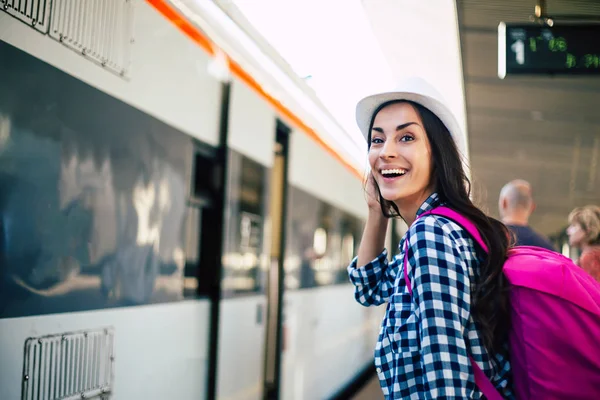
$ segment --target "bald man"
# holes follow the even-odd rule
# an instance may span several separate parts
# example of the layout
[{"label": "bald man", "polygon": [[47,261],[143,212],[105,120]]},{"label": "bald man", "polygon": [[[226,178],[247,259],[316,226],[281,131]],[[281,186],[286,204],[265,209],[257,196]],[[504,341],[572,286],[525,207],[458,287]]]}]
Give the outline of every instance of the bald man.
[{"label": "bald man", "polygon": [[544,248],[555,251],[554,247],[548,239],[535,231],[529,226],[529,218],[535,209],[535,205],[532,196],[531,186],[527,181],[518,179],[509,182],[502,188],[499,199],[499,210],[502,221],[516,237],[516,246],[535,246]]}]

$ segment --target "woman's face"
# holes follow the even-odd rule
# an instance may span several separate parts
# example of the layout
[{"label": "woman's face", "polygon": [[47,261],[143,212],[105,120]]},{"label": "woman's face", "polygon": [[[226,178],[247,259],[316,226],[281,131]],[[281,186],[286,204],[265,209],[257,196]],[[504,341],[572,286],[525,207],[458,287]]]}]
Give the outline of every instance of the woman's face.
[{"label": "woman's face", "polygon": [[369,153],[369,161],[373,175],[379,187],[382,197],[386,200],[394,202],[401,208],[408,203],[413,203],[418,206],[432,193],[432,165],[430,144],[419,115],[412,105],[405,103],[394,103],[380,110],[375,117],[371,134],[371,143]]},{"label": "woman's face", "polygon": [[578,247],[585,244],[585,237],[586,233],[583,228],[580,224],[573,222],[567,229],[567,233],[569,237],[569,244],[572,246]]}]

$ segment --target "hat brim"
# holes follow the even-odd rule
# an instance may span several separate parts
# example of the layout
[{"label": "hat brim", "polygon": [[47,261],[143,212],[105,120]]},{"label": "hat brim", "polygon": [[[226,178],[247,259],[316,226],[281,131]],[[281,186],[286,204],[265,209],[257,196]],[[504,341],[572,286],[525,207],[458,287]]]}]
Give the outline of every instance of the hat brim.
[{"label": "hat brim", "polygon": [[446,127],[450,133],[462,155],[466,155],[466,140],[458,122],[448,107],[436,99],[425,95],[408,92],[395,91],[397,92],[387,92],[369,96],[363,99],[357,104],[356,111],[356,119],[358,126],[368,143],[370,135],[371,121],[376,110],[383,104],[391,101],[400,100],[406,100],[414,102],[428,109],[438,117]]}]

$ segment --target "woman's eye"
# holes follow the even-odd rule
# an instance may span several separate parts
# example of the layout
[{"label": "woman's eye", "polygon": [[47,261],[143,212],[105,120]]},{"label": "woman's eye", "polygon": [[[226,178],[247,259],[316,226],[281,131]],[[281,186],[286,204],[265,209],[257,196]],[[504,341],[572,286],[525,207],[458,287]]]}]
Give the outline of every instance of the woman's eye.
[{"label": "woman's eye", "polygon": [[405,142],[414,140],[414,137],[410,135],[403,135],[400,140]]},{"label": "woman's eye", "polygon": [[371,143],[376,144],[384,143],[382,142],[384,141],[380,138],[373,138],[371,142]]}]

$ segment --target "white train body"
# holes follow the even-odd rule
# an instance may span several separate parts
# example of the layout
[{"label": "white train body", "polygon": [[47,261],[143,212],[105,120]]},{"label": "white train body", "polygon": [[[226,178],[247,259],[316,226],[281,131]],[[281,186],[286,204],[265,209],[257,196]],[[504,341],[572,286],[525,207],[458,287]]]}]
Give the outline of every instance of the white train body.
[{"label": "white train body", "polygon": [[[362,308],[354,301],[352,288],[345,277],[345,266],[357,247],[366,211],[361,179],[332,156],[328,146],[351,164],[350,152],[337,145],[323,123],[326,113],[302,85],[285,87],[267,68],[243,54],[248,48],[225,37],[228,26],[215,26],[208,12],[203,15],[214,25],[195,25],[222,49],[238,57],[238,64],[289,111],[321,135],[321,144],[239,75],[232,74],[229,85],[223,83],[216,59],[149,3],[157,2],[111,0],[112,9],[135,42],[126,45],[129,35],[114,36],[113,45],[120,43],[129,50],[114,56],[115,65],[102,67],[102,50],[97,61],[56,37],[61,29],[76,35],[78,29],[52,22],[70,9],[93,15],[67,0],[49,6],[49,32],[42,32],[5,12],[0,12],[0,197],[3,256],[0,273],[4,287],[0,299],[0,399],[52,399],[102,396],[113,399],[260,399],[264,395],[268,289],[265,280],[271,264],[271,187],[279,126],[289,127],[285,261],[279,393],[282,399],[330,399],[370,364],[383,310]],[[202,222],[213,210],[212,178],[218,177],[217,159],[224,132],[227,139],[223,238],[211,238]],[[204,253],[215,249],[198,247],[202,240],[221,244],[222,271],[217,274],[201,262]],[[215,288],[203,281],[218,276],[221,283],[218,300],[214,300]],[[216,373],[211,377],[211,346],[216,345]],[[304,251],[323,245],[322,253],[311,259]],[[218,324],[210,323],[215,301],[219,301]],[[122,9],[132,13],[130,25],[123,23]],[[298,80],[288,76],[289,86]],[[222,100],[227,86],[228,102]],[[322,113],[311,112],[307,104]]]}]

